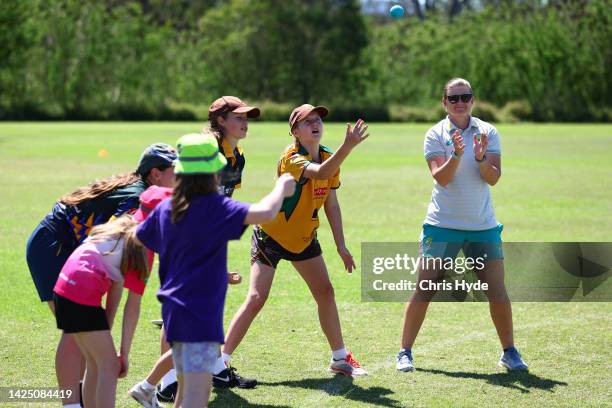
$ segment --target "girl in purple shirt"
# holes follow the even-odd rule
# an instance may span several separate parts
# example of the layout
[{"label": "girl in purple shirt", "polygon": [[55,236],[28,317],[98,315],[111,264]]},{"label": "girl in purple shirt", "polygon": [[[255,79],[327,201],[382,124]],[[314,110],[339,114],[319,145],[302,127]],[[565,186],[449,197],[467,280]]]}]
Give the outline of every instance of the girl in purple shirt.
[{"label": "girl in purple shirt", "polygon": [[284,198],[293,194],[296,185],[291,176],[280,177],[273,191],[257,204],[247,205],[218,194],[218,173],[227,163],[226,158],[220,153],[216,139],[209,133],[185,135],[177,142],[178,158],[175,168],[176,178],[172,198],[164,201],[154,210],[146,221],[138,227],[137,236],[146,247],[159,254],[160,289],[157,295],[162,304],[162,316],[168,342],[172,345],[173,360],[179,382],[179,391],[174,405],[185,407],[201,407],[207,405],[210,393],[212,373],[224,339],[223,326],[223,310],[228,281],[227,270],[227,241],[239,239],[247,225],[271,221],[277,214]]}]

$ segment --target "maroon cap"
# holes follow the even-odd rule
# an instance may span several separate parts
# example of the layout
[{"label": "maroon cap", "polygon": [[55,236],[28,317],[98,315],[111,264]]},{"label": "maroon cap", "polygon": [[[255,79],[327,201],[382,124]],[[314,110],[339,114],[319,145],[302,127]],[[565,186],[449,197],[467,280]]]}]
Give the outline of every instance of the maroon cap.
[{"label": "maroon cap", "polygon": [[171,196],[173,189],[159,186],[152,185],[140,195],[140,206],[136,212],[134,213],[133,217],[137,222],[141,222],[148,217],[149,213],[162,201],[166,198]]},{"label": "maroon cap", "polygon": [[289,118],[289,125],[292,130],[298,122],[305,119],[310,113],[314,112],[318,113],[321,118],[323,118],[327,116],[329,112],[328,108],[321,106],[315,106],[308,104],[303,104],[293,110]]},{"label": "maroon cap", "polygon": [[259,108],[255,107],[247,106],[247,104],[238,98],[233,96],[222,96],[213,102],[209,108],[208,113],[209,121],[212,115],[219,115],[227,112],[240,113],[247,113],[247,117],[252,118],[256,118],[260,116],[260,112]]}]

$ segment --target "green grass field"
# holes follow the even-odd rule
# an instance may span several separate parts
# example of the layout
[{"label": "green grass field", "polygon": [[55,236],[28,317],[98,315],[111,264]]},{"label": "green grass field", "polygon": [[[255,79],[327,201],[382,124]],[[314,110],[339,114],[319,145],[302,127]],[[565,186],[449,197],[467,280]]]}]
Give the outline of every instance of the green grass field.
[{"label": "green grass field", "polygon": [[[399,346],[403,309],[402,303],[361,303],[359,271],[348,276],[335,252],[329,228],[323,214],[319,236],[336,293],[346,344],[370,373],[365,379],[334,378],[326,372],[330,352],[318,323],[315,305],[305,285],[289,264],[281,262],[269,301],[234,355],[233,363],[241,373],[258,378],[261,384],[254,390],[214,390],[210,407],[267,406],[315,407],[416,406],[612,406],[612,305],[608,303],[514,303],[515,340],[531,369],[530,373],[508,374],[497,367],[499,344],[485,304],[433,304],[414,349],[416,373],[396,373],[394,360]],[[180,135],[199,130],[200,123],[0,123],[0,144],[3,154],[0,201],[0,276],[4,284],[0,294],[0,386],[37,387],[55,386],[54,351],[60,334],[47,307],[39,302],[25,262],[25,244],[28,236],[59,196],[95,179],[134,169],[143,147],[158,140],[173,144]],[[524,124],[499,126],[503,152],[503,176],[492,192],[498,220],[505,224],[505,241],[612,241],[612,125],[542,125]],[[361,241],[417,241],[433,184],[422,155],[423,136],[428,125],[371,124],[371,137],[342,165],[340,193],[347,243],[359,265]],[[253,124],[244,145],[247,161],[242,189],[234,195],[238,200],[251,201],[261,198],[273,185],[276,159],[290,140],[285,123]],[[160,306],[155,297],[158,280],[154,277],[144,297],[141,319],[132,348],[129,376],[118,383],[117,407],[139,406],[125,395],[128,388],[147,374],[159,353],[158,330],[147,321],[158,318]],[[230,243],[229,266],[242,272],[247,282],[229,289],[225,314],[227,324],[242,301],[248,288],[249,230],[241,241]],[[323,143],[336,149],[344,135],[344,124],[327,124]],[[102,148],[109,152],[106,158],[97,157]]]}]

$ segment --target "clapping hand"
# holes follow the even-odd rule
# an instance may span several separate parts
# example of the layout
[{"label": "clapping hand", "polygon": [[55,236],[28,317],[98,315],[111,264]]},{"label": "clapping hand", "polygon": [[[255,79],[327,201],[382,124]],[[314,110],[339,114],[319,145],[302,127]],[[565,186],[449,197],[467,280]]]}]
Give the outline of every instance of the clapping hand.
[{"label": "clapping hand", "polygon": [[463,142],[463,138],[460,131],[459,130],[455,130],[455,131],[452,135],[452,141],[454,148],[455,154],[457,157],[461,157],[464,153],[465,145]]},{"label": "clapping hand", "polygon": [[488,137],[486,133],[482,133],[478,135],[474,135],[473,144],[473,148],[476,160],[482,161],[486,152],[488,145]]}]

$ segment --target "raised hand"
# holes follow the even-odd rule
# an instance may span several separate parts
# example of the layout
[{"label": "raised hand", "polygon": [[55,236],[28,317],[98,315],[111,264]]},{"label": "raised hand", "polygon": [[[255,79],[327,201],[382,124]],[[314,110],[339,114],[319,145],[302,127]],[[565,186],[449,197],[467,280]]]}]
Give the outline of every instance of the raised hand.
[{"label": "raised hand", "polygon": [[473,141],[473,148],[475,157],[478,161],[482,161],[486,152],[488,145],[488,137],[486,133],[482,133],[474,136]]},{"label": "raised hand", "polygon": [[366,133],[368,126],[362,119],[358,119],[354,126],[347,122],[347,128],[345,137],[344,144],[351,148],[351,149],[355,147],[369,136],[369,133]]},{"label": "raised hand", "polygon": [[464,154],[465,144],[463,143],[463,139],[459,130],[455,130],[451,137],[453,144],[456,156],[460,157]]}]

